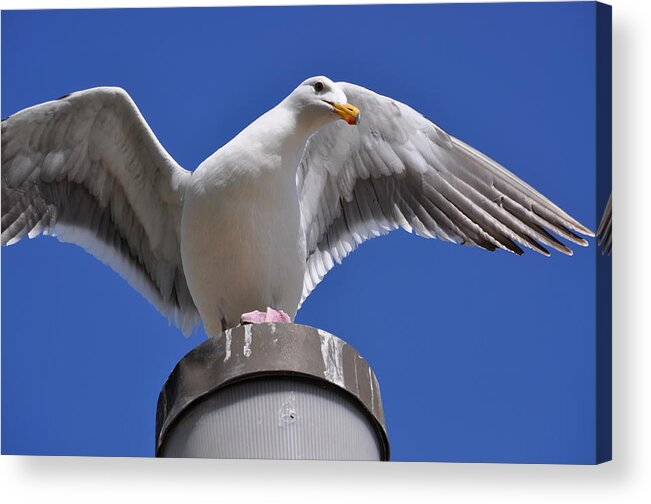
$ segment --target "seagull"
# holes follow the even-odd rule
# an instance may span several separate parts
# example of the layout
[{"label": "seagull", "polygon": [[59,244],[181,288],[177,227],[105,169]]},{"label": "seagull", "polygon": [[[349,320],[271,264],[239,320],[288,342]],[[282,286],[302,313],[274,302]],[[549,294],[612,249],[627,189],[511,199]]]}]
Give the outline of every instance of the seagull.
[{"label": "seagull", "polygon": [[493,251],[500,249],[520,255],[526,248],[549,257],[551,249],[570,255],[571,249],[552,234],[579,246],[589,245],[583,237],[595,234],[497,162],[450,135],[409,106],[360,86],[319,76],[305,80],[275,107],[263,114],[191,172],[179,166],[158,141],[129,95],[122,88],[102,87],[77,92],[18,112],[2,121],[2,246],[14,244],[26,236],[51,235],[84,248],[123,277],[187,336],[201,322],[210,337],[243,323],[290,322],[303,302],[331,268],[367,240],[400,228],[417,235]]}]

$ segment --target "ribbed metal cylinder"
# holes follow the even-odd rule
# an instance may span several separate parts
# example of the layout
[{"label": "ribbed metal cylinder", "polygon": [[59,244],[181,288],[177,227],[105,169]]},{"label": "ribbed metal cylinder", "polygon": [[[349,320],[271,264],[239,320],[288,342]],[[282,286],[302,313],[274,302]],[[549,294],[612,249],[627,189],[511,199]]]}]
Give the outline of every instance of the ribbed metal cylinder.
[{"label": "ribbed metal cylinder", "polygon": [[261,324],[239,327],[228,331],[218,338],[212,338],[195,348],[178,363],[162,390],[158,403],[156,450],[157,456],[168,457],[240,458],[342,460],[388,460],[389,452],[379,387],[375,375],[364,359],[351,347],[331,334],[310,327],[293,324]]},{"label": "ribbed metal cylinder", "polygon": [[231,458],[350,460],[381,460],[381,448],[374,429],[365,413],[348,397],[331,387],[321,386],[316,382],[285,378],[269,378],[241,382],[221,390],[189,408],[168,436],[163,457],[198,457]]}]

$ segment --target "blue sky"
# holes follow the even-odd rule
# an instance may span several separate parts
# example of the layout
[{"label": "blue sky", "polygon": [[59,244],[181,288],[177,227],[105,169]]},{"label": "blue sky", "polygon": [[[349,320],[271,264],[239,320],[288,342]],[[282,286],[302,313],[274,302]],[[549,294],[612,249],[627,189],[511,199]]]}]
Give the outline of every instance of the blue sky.
[{"label": "blue sky", "polygon": [[[595,200],[594,4],[536,4],[124,10],[2,12],[2,115],[75,91],[104,84],[121,86],[129,92],[165,148],[183,166],[190,170],[308,77],[319,74],[360,84],[409,104],[448,131],[502,163],[593,230],[606,199]],[[297,321],[325,329],[348,341],[371,363],[380,381],[394,460],[591,463],[595,452],[595,269],[599,264],[594,243],[570,257],[493,253],[397,233],[367,243],[329,273],[298,313]],[[46,237],[2,249],[2,453],[133,456],[153,456],[155,406],[160,387],[177,361],[206,337],[202,333],[186,339],[115,273],[78,248]]]}]

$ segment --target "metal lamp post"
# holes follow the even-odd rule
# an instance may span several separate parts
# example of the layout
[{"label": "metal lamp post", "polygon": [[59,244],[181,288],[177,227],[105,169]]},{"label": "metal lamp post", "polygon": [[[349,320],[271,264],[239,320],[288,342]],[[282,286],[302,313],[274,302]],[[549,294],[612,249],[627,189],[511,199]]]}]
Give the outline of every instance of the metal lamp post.
[{"label": "metal lamp post", "polygon": [[181,359],[167,380],[159,396],[156,426],[156,456],[164,457],[250,458],[275,459],[359,460],[389,460],[389,447],[379,387],[375,374],[365,360],[349,345],[337,337],[319,329],[295,324],[260,324],[237,327],[204,342]]}]

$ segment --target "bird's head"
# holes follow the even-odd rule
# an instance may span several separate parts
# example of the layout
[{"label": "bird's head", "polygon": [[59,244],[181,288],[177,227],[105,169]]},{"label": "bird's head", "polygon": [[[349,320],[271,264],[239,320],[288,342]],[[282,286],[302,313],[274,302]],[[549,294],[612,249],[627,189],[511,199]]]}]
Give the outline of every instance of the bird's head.
[{"label": "bird's head", "polygon": [[292,107],[304,118],[316,123],[324,124],[336,119],[342,119],[351,125],[356,125],[360,117],[360,112],[358,108],[348,103],[345,94],[339,86],[327,77],[320,76],[307,79],[292,92],[288,98]]}]

